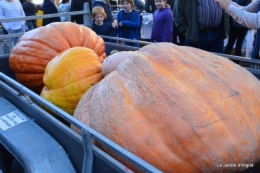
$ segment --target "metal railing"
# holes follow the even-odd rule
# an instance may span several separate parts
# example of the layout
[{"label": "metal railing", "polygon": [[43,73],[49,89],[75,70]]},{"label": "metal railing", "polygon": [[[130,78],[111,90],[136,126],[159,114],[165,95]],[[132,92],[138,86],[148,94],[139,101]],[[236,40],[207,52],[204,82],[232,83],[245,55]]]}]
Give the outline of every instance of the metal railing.
[{"label": "metal railing", "polygon": [[[92,26],[92,17],[91,12],[89,6],[90,5],[86,2],[84,5],[83,11],[66,12],[62,13],[48,14],[43,15],[29,16],[16,18],[0,19],[0,23],[3,22],[17,21],[26,20],[40,19],[51,18],[55,17],[66,16],[71,15],[69,16],[83,14],[83,21],[84,21],[83,25],[91,28]],[[250,68],[255,69],[260,69],[260,60],[245,58],[244,56],[243,58],[241,57],[231,55],[223,54],[216,53],[216,54],[233,60],[244,61],[250,63]],[[150,42],[145,42],[137,40],[133,40],[121,38],[112,38],[108,36],[100,36],[103,38],[107,38],[112,40],[116,40],[119,42],[124,43],[122,42],[136,43],[145,45],[149,43]],[[9,39],[15,37],[19,37],[23,35],[23,33],[14,33],[16,34],[0,35],[0,41],[2,40]],[[5,51],[5,55],[6,54],[11,52],[7,52],[8,49],[6,47],[2,49]],[[113,5],[116,7],[122,7],[119,5]],[[7,46],[6,42],[4,42],[4,46]]]},{"label": "metal railing", "polygon": [[[91,28],[92,24],[92,20],[91,13],[89,6],[90,5],[86,2],[84,5],[83,11],[66,12],[62,13],[47,14],[41,15],[30,16],[22,17],[12,18],[4,19],[0,19],[0,23],[5,22],[17,21],[28,20],[33,20],[49,18],[64,16],[66,16],[70,15],[70,16],[83,14],[83,25]],[[19,37],[24,34],[22,33],[15,33],[17,34],[0,35],[0,40],[9,39],[15,37]]]}]

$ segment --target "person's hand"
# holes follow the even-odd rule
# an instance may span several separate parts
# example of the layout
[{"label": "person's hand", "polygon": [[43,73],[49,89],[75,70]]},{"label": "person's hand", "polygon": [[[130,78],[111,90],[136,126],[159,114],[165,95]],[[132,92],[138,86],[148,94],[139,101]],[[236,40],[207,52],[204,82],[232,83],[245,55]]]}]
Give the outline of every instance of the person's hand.
[{"label": "person's hand", "polygon": [[230,0],[215,0],[216,4],[217,2],[221,8],[225,10],[230,3]]},{"label": "person's hand", "polygon": [[113,21],[113,23],[119,24],[118,23],[118,22],[115,18]]},{"label": "person's hand", "polygon": [[118,27],[118,24],[114,22],[112,24],[113,29],[114,28]]},{"label": "person's hand", "polygon": [[115,18],[115,20],[113,20],[112,25],[113,29],[114,28],[118,27],[118,22]]}]

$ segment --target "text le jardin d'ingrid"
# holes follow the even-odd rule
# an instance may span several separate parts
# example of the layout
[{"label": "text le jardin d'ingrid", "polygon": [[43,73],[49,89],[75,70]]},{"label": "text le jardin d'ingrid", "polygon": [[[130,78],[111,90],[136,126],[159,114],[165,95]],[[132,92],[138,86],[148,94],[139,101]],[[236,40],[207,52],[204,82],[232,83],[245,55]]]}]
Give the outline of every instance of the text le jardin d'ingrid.
[{"label": "text le jardin d'ingrid", "polygon": [[252,167],[255,165],[253,163],[249,164],[241,163],[237,164],[233,163],[229,163],[219,164],[217,162],[216,166],[219,167],[244,167],[249,168],[247,167]]}]

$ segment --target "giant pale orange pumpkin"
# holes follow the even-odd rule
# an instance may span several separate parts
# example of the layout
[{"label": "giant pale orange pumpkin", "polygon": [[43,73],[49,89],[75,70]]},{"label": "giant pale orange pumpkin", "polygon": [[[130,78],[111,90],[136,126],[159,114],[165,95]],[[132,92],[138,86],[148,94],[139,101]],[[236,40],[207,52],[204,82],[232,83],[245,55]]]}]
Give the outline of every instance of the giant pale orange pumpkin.
[{"label": "giant pale orange pumpkin", "polygon": [[[245,69],[225,58],[197,49],[189,47],[179,47],[175,45],[166,43],[158,43],[146,46],[140,49],[138,53],[127,55],[126,59],[112,72],[89,90],[81,99],[75,111],[74,116],[118,144],[166,173],[197,173],[241,172],[247,168],[241,164],[255,164],[260,158],[260,81]],[[231,167],[222,165],[231,163],[238,165]]]},{"label": "giant pale orange pumpkin", "polygon": [[94,51],[90,49],[82,47],[75,47],[66,50],[59,54],[50,61],[46,66],[44,75],[43,80],[45,86],[43,88],[40,95],[44,98],[52,103],[70,114],[73,114],[75,108],[83,94],[92,86],[103,78],[101,71],[101,63],[100,59]]},{"label": "giant pale orange pumpkin", "polygon": [[56,23],[52,23],[46,26],[40,27],[25,33],[17,44],[13,49],[10,55],[10,59],[9,60],[11,69],[15,72],[17,81],[29,88],[37,92],[41,91],[43,84],[42,80],[43,76],[44,70],[48,62],[58,54],[63,51],[72,47],[80,46],[89,48],[95,51],[101,60],[105,58],[105,47],[103,39],[97,35],[92,30],[87,27],[70,22],[58,22]]}]

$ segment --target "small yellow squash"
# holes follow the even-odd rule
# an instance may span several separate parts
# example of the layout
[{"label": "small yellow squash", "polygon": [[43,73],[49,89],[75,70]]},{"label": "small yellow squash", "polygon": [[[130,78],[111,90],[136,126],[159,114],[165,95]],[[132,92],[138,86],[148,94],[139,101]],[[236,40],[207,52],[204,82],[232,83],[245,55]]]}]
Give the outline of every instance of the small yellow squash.
[{"label": "small yellow squash", "polygon": [[42,90],[40,95],[47,100],[70,114],[73,114],[75,108],[82,96],[91,86],[100,81],[103,77],[101,70],[101,61],[97,54],[92,50],[88,48],[82,47],[76,47],[65,50],[59,54],[48,63],[45,69],[43,80],[44,86]]}]

